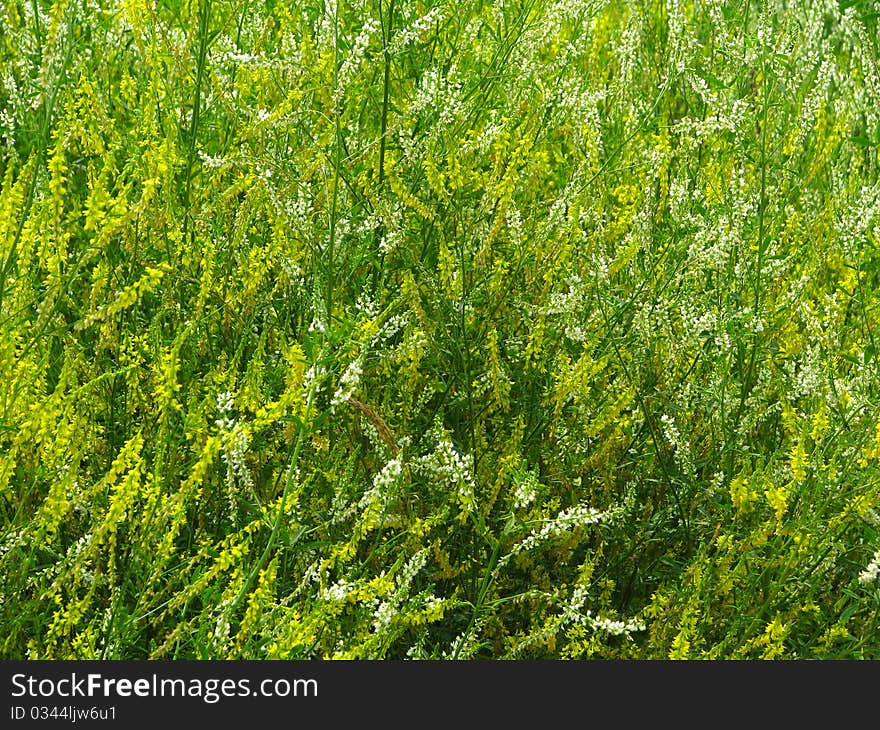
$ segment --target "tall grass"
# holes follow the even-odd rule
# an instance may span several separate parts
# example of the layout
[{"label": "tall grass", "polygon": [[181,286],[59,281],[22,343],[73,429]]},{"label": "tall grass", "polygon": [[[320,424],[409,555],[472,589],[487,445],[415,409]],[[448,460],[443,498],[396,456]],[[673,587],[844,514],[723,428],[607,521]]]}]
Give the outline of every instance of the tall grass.
[{"label": "tall grass", "polygon": [[0,655],[9,658],[877,658],[880,426],[878,352],[880,79],[875,12],[870,2],[517,0],[424,3],[407,0],[241,4],[225,0],[9,1],[0,5]]}]

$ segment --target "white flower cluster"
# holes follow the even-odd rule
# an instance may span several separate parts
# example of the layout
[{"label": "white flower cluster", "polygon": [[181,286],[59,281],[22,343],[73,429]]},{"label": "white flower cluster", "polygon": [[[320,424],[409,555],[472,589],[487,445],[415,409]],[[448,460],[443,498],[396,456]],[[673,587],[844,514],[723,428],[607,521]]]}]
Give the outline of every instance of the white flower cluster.
[{"label": "white flower cluster", "polygon": [[[384,601],[378,602],[374,612],[373,629],[378,631],[388,625],[393,617],[397,613],[402,602],[408,598],[412,581],[425,564],[427,560],[427,549],[422,549],[415,553],[406,563],[396,578],[394,591]],[[435,597],[431,596],[432,599],[437,600]]]},{"label": "white flower cluster", "polygon": [[584,615],[584,621],[594,629],[599,631],[603,631],[616,636],[623,635],[629,636],[629,634],[635,631],[643,631],[646,627],[644,621],[637,619],[632,619],[625,621],[592,616],[591,610],[587,610]]},{"label": "white flower cluster", "polygon": [[286,70],[299,68],[302,62],[302,55],[298,46],[292,38],[286,36],[281,40],[285,52],[268,55],[263,55],[239,51],[233,38],[220,36],[209,54],[211,68],[221,67],[230,68],[238,67],[257,68],[270,68],[277,71],[282,69]]},{"label": "white flower cluster", "polygon": [[474,478],[469,463],[469,458],[458,451],[439,421],[435,421],[434,427],[431,431],[432,440],[436,439],[433,450],[416,458],[409,462],[412,469],[429,479],[439,489],[454,489],[463,515],[472,511],[476,505],[476,495]]},{"label": "white flower cluster", "polygon": [[691,476],[695,474],[694,462],[689,442],[683,438],[675,422],[674,418],[664,413],[661,417],[662,429],[665,437],[674,451],[680,466],[684,472]]},{"label": "white flower cluster", "polygon": [[722,216],[717,222],[711,223],[704,221],[699,222],[697,231],[688,250],[689,265],[694,267],[703,277],[707,271],[716,271],[723,272],[730,259],[731,251],[736,250],[741,243],[737,230],[726,217]]},{"label": "white flower cluster", "polygon": [[319,49],[324,50],[328,48],[333,48],[336,36],[336,27],[338,15],[338,0],[324,0],[324,11],[316,23],[313,30],[316,45]]},{"label": "white flower cluster", "polygon": [[583,611],[583,607],[589,596],[589,586],[579,583],[574,588],[569,598],[564,601],[560,612],[553,620],[546,623],[539,629],[531,633],[512,649],[510,658],[520,655],[523,651],[534,645],[543,643],[549,638],[574,623],[589,627],[596,631],[602,631],[615,635],[624,635],[628,637],[632,632],[644,630],[646,626],[641,619],[620,620],[603,617],[594,617],[591,610]]},{"label": "white flower cluster", "polygon": [[333,408],[346,401],[354,394],[360,382],[360,379],[363,373],[363,361],[360,357],[350,363],[341,377],[337,388],[331,400],[331,407]]},{"label": "white flower cluster", "polygon": [[605,617],[593,616],[592,610],[580,611],[588,596],[588,587],[579,583],[574,589],[568,604],[564,607],[561,621],[563,625],[573,621],[590,627],[597,631],[602,631],[617,636],[624,635],[629,636],[632,632],[645,630],[646,626],[643,620],[637,618],[626,620],[612,619]]},{"label": "white flower cluster", "polygon": [[409,314],[399,314],[389,317],[378,331],[371,337],[368,347],[372,348],[385,346],[388,340],[394,337],[409,324],[411,317]]},{"label": "white flower cluster", "polygon": [[14,117],[8,109],[5,109],[0,112],[0,136],[4,141],[5,146],[9,150],[13,150],[15,141],[15,132],[16,126]]},{"label": "white flower cluster", "polygon": [[859,582],[866,585],[875,583],[880,575],[880,549],[874,553],[873,558],[868,565],[865,570],[860,573],[859,578]]},{"label": "white flower cluster", "polygon": [[365,319],[369,320],[373,319],[379,315],[380,311],[378,302],[370,296],[367,292],[363,292],[358,297],[356,301],[356,307],[358,314],[358,319]]},{"label": "white flower cluster", "polygon": [[220,417],[214,423],[223,430],[231,430],[234,426],[234,419],[230,418],[234,405],[234,399],[233,394],[228,390],[217,395],[217,407]]},{"label": "white flower cluster", "polygon": [[672,127],[672,131],[678,138],[681,144],[687,149],[695,148],[722,132],[737,133],[743,121],[747,107],[747,103],[738,100],[738,104],[730,115],[719,113],[710,114],[702,118],[686,117],[675,122]]},{"label": "white flower cluster", "polygon": [[322,587],[319,593],[321,599],[336,603],[342,603],[346,601],[348,597],[357,587],[355,584],[350,583],[343,578],[326,588]]},{"label": "white flower cluster", "polygon": [[387,490],[396,483],[402,472],[402,465],[400,459],[390,459],[378,474],[374,475],[373,484],[374,488],[381,491]]},{"label": "white flower cluster", "polygon": [[[490,121],[478,134],[472,129],[461,148],[461,154],[467,154],[475,153],[484,154],[489,150],[506,125],[502,122]],[[490,120],[491,115],[494,110],[490,110]]]},{"label": "white flower cluster", "polygon": [[866,523],[871,525],[875,527],[880,527],[880,516],[874,509],[868,508],[861,516]]},{"label": "white flower cluster", "polygon": [[385,257],[406,241],[406,228],[404,222],[404,209],[402,205],[394,205],[384,221],[384,231],[379,242],[379,250]]},{"label": "white flower cluster", "polygon": [[[627,22],[620,39],[620,45],[617,54],[619,69],[616,86],[620,99],[627,107],[626,118],[635,119],[638,113],[634,105],[637,95],[631,93],[639,70],[636,65],[640,55],[638,51],[642,43],[642,22],[639,14],[632,14]],[[672,13],[670,13],[670,21],[672,18]]]},{"label": "white flower cluster", "polygon": [[567,290],[560,290],[551,293],[545,311],[546,315],[552,315],[553,319],[557,322],[567,338],[573,342],[586,342],[592,322],[588,314],[590,308],[587,302],[588,287],[578,274],[572,274],[566,282]]},{"label": "white flower cluster", "polygon": [[471,659],[481,646],[480,636],[491,615],[489,612],[484,612],[476,618],[471,626],[458,635],[451,643],[449,649],[443,652],[442,659],[453,659],[462,660]]},{"label": "white flower cluster", "polygon": [[219,417],[215,421],[216,426],[220,429],[223,439],[223,447],[221,458],[226,467],[226,479],[227,495],[230,505],[231,514],[235,514],[237,502],[236,495],[239,487],[244,487],[249,489],[253,488],[253,479],[246,462],[249,443],[249,436],[245,425],[233,419],[234,398],[230,390],[217,394],[217,408]]},{"label": "white flower cluster", "polygon": [[253,488],[253,480],[246,462],[247,453],[249,444],[249,439],[246,429],[240,424],[236,424],[222,453],[221,457],[227,468],[226,481],[231,507],[234,513],[236,502],[235,495],[236,489],[239,485],[249,488]]},{"label": "white flower cluster", "polygon": [[407,114],[414,117],[425,109],[436,110],[439,115],[440,126],[445,127],[455,120],[462,110],[462,83],[457,77],[457,69],[454,65],[445,74],[436,68],[428,69],[422,76],[417,94],[411,104]]},{"label": "white flower cluster", "polygon": [[337,103],[341,100],[346,90],[356,75],[366,56],[366,51],[374,34],[381,32],[381,25],[376,18],[368,18],[364,23],[359,34],[354,39],[352,46],[339,70],[337,77],[337,85],[334,98]]},{"label": "white flower cluster", "polygon": [[570,531],[605,521],[611,516],[611,512],[598,510],[585,504],[580,504],[559,512],[555,518],[547,521],[538,529],[534,530],[499,561],[499,567],[505,564],[518,554],[529,550],[544,542]]},{"label": "white flower cluster", "polygon": [[336,487],[330,508],[330,521],[332,525],[337,525],[352,519],[358,511],[358,503],[350,499],[343,485],[341,484]]},{"label": "white flower cluster", "polygon": [[[24,530],[11,530],[4,538],[0,545],[0,559],[4,559],[8,552],[14,548],[19,547],[25,544],[25,534]],[[80,537],[78,541],[73,547],[79,546],[87,541],[88,536]]]},{"label": "white flower cluster", "polygon": [[398,588],[408,588],[411,584],[415,576],[419,573],[426,563],[428,555],[427,549],[421,549],[412,556],[401,570],[396,581]]},{"label": "white flower cluster", "polygon": [[473,489],[473,478],[466,460],[456,449],[453,443],[447,439],[442,439],[434,452],[427,459],[423,459],[423,462],[433,474],[443,482],[461,487],[465,486]]},{"label": "white flower cluster", "polygon": [[396,612],[396,608],[391,601],[382,601],[375,610],[374,615],[373,627],[375,631],[378,631],[389,624]]},{"label": "white flower cluster", "polygon": [[821,391],[826,375],[827,368],[821,349],[811,344],[795,359],[787,360],[783,363],[782,369],[790,379],[791,386],[798,395],[806,397],[810,396]]},{"label": "white flower cluster", "polygon": [[381,487],[374,484],[371,488],[365,491],[358,502],[358,506],[364,514],[368,512],[381,515],[384,512],[389,500],[389,494],[387,490],[387,484],[382,484]]},{"label": "white flower cluster", "polygon": [[[307,392],[309,391],[326,376],[327,372],[326,368],[316,363],[308,368],[304,376],[303,390]],[[319,322],[317,319],[312,322]]]},{"label": "white flower cluster", "polygon": [[203,165],[207,169],[216,169],[220,168],[226,164],[226,162],[223,157],[209,155],[202,150],[199,150],[197,154],[201,160]]},{"label": "white flower cluster", "polygon": [[880,186],[863,186],[854,197],[850,204],[840,217],[835,226],[845,252],[856,260],[862,255],[861,248],[867,235],[880,219]]},{"label": "white flower cluster", "polygon": [[534,471],[529,471],[522,477],[516,480],[514,484],[514,488],[511,496],[514,504],[515,509],[519,510],[523,509],[533,502],[537,495],[540,484]]},{"label": "white flower cluster", "polygon": [[231,601],[226,600],[220,603],[217,607],[217,616],[212,641],[215,651],[222,651],[228,645],[231,627],[229,611]]},{"label": "white flower cluster", "polygon": [[389,52],[393,54],[398,53],[411,43],[421,41],[429,31],[433,30],[438,24],[443,22],[444,18],[444,10],[439,6],[435,6],[426,13],[404,28],[400,29],[395,35],[388,48]]}]

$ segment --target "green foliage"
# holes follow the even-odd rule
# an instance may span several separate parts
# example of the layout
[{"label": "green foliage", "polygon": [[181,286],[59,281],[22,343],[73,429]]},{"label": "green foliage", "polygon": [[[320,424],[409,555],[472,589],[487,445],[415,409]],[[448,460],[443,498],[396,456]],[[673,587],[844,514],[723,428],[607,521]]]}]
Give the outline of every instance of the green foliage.
[{"label": "green foliage", "polygon": [[880,374],[876,338],[880,303],[880,65],[872,3],[578,0],[302,2],[1,0],[0,22],[0,657],[48,658],[879,658]]}]

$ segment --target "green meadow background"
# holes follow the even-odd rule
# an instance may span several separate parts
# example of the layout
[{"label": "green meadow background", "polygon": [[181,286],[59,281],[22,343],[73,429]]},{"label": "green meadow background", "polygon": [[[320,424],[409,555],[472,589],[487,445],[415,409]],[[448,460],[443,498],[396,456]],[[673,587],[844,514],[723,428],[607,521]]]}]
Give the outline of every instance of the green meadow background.
[{"label": "green meadow background", "polygon": [[0,0],[0,654],[3,658],[880,659],[880,359],[880,183],[880,62],[876,4],[870,1],[582,0],[345,1]]}]

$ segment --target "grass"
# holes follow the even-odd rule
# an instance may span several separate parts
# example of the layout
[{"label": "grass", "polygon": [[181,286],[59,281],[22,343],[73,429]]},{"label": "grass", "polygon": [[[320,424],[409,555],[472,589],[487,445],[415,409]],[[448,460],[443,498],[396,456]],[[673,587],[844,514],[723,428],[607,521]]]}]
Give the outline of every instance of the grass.
[{"label": "grass", "polygon": [[878,659],[880,379],[877,356],[880,189],[876,9],[871,2],[773,3],[689,0],[612,3],[603,0],[245,4],[222,0],[9,2],[0,5],[0,645],[4,658],[355,658]]}]

